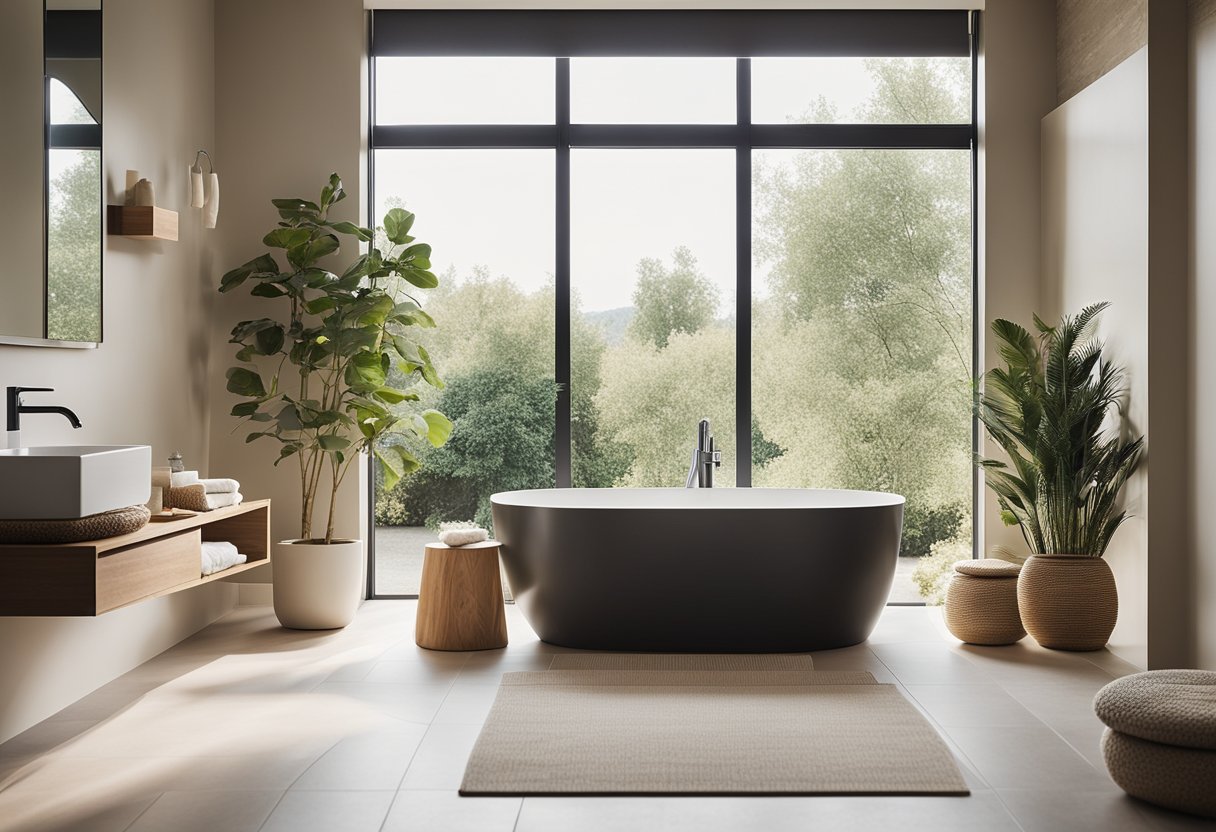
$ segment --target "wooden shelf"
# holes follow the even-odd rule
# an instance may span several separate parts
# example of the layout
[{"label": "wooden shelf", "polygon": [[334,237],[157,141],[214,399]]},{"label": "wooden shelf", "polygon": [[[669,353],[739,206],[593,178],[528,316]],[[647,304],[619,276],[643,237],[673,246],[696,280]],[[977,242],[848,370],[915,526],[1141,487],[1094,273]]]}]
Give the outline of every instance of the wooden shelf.
[{"label": "wooden shelf", "polygon": [[[0,545],[0,616],[94,616],[138,602],[188,589],[252,569],[270,561],[270,500],[262,500],[164,522],[150,523],[135,533],[96,541],[56,545]],[[229,541],[248,557],[248,563],[201,577],[201,541]]]},{"label": "wooden shelf", "polygon": [[178,212],[153,206],[130,206],[108,205],[107,210],[107,233],[111,235],[124,236],[136,239],[178,241]]}]

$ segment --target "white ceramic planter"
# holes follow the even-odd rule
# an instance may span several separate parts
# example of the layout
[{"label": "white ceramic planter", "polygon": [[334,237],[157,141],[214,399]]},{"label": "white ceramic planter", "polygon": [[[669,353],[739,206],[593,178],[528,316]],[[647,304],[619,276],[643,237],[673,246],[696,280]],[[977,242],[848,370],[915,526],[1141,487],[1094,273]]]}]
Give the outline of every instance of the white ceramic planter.
[{"label": "white ceramic planter", "polygon": [[341,540],[328,545],[292,540],[276,543],[273,564],[273,603],[276,616],[284,627],[295,629],[335,629],[345,627],[352,621],[362,597],[364,550],[361,540]]}]

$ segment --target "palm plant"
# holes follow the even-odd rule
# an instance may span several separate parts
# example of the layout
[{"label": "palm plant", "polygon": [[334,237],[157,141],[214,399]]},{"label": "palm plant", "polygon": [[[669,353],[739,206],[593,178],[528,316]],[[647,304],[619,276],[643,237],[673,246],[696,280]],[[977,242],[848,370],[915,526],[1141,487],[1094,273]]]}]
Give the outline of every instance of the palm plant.
[{"label": "palm plant", "polygon": [[1098,318],[1109,303],[1088,305],[1075,317],[1064,316],[1056,326],[1048,325],[1035,315],[1037,338],[1015,323],[998,318],[992,325],[1004,365],[986,373],[984,390],[976,399],[976,412],[989,434],[1007,453],[1010,460],[980,459],[989,486],[996,493],[1005,525],[1019,525],[1027,543],[1035,554],[1064,554],[1100,557],[1127,516],[1118,503],[1118,494],[1139,465],[1143,452],[1143,437],[1128,439],[1103,428],[1111,409],[1118,411],[1126,391],[1123,370],[1102,357],[1103,343],[1093,335]]}]

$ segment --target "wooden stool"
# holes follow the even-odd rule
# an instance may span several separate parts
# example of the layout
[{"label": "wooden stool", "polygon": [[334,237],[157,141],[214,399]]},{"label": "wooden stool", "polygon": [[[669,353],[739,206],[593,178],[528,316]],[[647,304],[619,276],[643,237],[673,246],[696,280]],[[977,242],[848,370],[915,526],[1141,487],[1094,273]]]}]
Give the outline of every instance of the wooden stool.
[{"label": "wooden stool", "polygon": [[499,561],[499,541],[487,541],[454,548],[438,542],[426,545],[416,619],[416,644],[426,649],[450,651],[482,650],[502,648],[508,643]]}]

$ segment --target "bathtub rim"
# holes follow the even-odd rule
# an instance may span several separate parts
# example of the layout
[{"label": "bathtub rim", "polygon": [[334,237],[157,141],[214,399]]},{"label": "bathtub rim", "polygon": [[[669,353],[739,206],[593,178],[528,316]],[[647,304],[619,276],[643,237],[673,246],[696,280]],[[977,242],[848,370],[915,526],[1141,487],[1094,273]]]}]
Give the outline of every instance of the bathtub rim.
[{"label": "bathtub rim", "polygon": [[[768,503],[746,504],[721,502],[683,505],[657,501],[647,502],[627,502],[625,495],[633,494],[670,495],[688,495],[707,494],[707,489],[661,488],[560,488],[528,489],[500,492],[491,495],[491,504],[506,507],[557,510],[687,511],[796,511],[872,509],[907,505],[905,496],[889,492],[848,489],[782,488],[759,487],[711,489],[712,500],[719,500],[718,494],[728,495],[770,493],[832,496],[838,499],[847,494],[854,502],[826,502],[817,505],[812,502]],[[620,504],[572,501],[571,496],[599,493],[620,495]],[[543,496],[559,496],[565,499],[543,501]]]}]

